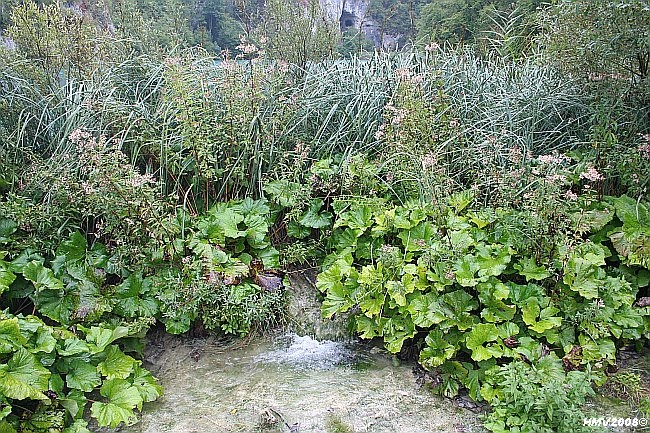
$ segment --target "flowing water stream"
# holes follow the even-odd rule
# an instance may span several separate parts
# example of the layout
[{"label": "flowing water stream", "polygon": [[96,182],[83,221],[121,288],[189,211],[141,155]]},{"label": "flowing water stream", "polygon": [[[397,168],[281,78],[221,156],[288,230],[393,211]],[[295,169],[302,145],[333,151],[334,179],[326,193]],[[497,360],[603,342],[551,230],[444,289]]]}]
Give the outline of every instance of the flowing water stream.
[{"label": "flowing water stream", "polygon": [[477,414],[454,406],[451,401],[433,396],[428,390],[418,386],[411,365],[400,363],[373,346],[345,339],[345,321],[323,321],[320,317],[320,307],[313,284],[313,278],[302,272],[292,277],[290,312],[293,327],[299,334],[290,332],[229,346],[211,338],[196,340],[167,336],[151,341],[146,365],[160,380],[165,389],[165,395],[157,401],[145,406],[140,423],[120,430],[124,432],[169,433],[269,432],[342,433],[355,432],[391,433],[482,432]]},{"label": "flowing water stream", "polygon": [[411,365],[398,365],[389,357],[358,343],[318,341],[309,337],[286,334],[238,347],[225,347],[209,339],[189,342],[178,339],[168,339],[166,349],[157,356],[153,367],[165,388],[165,396],[145,408],[141,422],[121,431],[157,433],[260,432],[394,432],[398,433],[461,432],[479,431],[477,417],[470,412],[453,406],[450,401],[436,398],[428,390],[417,387]]}]

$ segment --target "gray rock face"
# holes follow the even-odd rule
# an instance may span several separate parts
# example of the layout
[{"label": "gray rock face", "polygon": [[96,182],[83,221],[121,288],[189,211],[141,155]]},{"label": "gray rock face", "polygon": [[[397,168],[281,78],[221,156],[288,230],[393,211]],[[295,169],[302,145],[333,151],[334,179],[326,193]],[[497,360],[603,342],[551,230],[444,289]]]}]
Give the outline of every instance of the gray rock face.
[{"label": "gray rock face", "polygon": [[319,0],[327,18],[334,22],[339,22],[342,31],[353,29],[359,30],[374,43],[375,47],[390,48],[396,47],[399,43],[400,35],[381,34],[378,23],[370,16],[369,9],[369,0]]},{"label": "gray rock face", "polygon": [[379,36],[377,30],[377,23],[369,16],[368,9],[368,0],[320,0],[321,6],[325,12],[326,16],[334,22],[339,22],[342,31],[350,29],[360,30],[375,43],[376,47],[380,45]]}]

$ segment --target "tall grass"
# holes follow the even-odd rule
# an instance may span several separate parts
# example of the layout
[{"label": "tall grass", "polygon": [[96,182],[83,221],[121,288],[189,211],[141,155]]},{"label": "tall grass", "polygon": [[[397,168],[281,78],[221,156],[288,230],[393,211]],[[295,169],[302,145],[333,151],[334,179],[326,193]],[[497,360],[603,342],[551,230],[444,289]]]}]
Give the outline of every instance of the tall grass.
[{"label": "tall grass", "polygon": [[34,152],[56,161],[56,156],[70,151],[67,137],[78,127],[106,137],[109,142],[129,155],[133,164],[161,179],[161,193],[175,195],[182,204],[196,212],[213,201],[262,194],[262,180],[290,155],[298,141],[308,144],[313,159],[342,155],[363,154],[372,157],[386,152],[385,144],[374,135],[385,120],[384,107],[395,99],[402,70],[422,77],[421,98],[437,98],[443,90],[451,113],[460,123],[462,140],[450,139],[438,148],[448,165],[447,169],[458,178],[473,176],[483,166],[486,151],[496,155],[502,170],[508,170],[508,150],[517,147],[535,154],[569,150],[584,143],[590,127],[589,104],[576,85],[530,57],[517,62],[479,56],[470,51],[435,51],[398,54],[376,54],[369,59],[356,58],[309,65],[299,81],[281,72],[281,66],[271,61],[220,62],[200,50],[180,52],[164,62],[143,55],[103,64],[84,80],[60,80],[54,87],[35,86],[21,72],[26,70],[19,60],[3,65],[0,74],[2,98],[7,114],[3,121],[5,141],[13,144],[16,163],[20,153]]}]

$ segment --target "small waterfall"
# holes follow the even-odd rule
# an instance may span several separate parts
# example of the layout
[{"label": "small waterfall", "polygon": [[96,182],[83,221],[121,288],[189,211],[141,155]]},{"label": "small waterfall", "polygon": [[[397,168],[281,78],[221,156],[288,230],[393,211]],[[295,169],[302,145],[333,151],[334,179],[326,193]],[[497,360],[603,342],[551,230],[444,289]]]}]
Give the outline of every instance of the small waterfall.
[{"label": "small waterfall", "polygon": [[338,315],[331,319],[322,319],[320,294],[315,285],[317,271],[313,269],[302,269],[287,273],[291,285],[288,289],[290,297],[288,312],[290,319],[290,330],[301,336],[309,336],[319,340],[330,340],[335,341],[348,340],[350,336],[348,324],[348,315]]}]

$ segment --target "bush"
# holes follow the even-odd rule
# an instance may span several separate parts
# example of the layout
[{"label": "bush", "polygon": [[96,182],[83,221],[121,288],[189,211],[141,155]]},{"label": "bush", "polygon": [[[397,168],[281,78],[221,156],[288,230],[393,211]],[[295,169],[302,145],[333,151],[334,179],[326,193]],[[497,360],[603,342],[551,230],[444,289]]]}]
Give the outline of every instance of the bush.
[{"label": "bush", "polygon": [[[614,198],[564,210],[570,224],[554,245],[532,242],[537,247],[528,249],[511,227],[512,221],[526,221],[527,212],[504,208],[469,208],[475,196],[467,191],[450,196],[443,205],[410,203],[400,206],[355,199],[334,202],[336,218],[328,247],[333,251],[325,259],[316,284],[325,296],[322,309],[324,317],[355,310],[355,328],[362,338],[382,338],[388,351],[398,353],[406,346],[421,348],[418,361],[438,378],[436,392],[454,397],[463,385],[473,399],[494,403],[497,409],[487,426],[498,431],[519,428],[523,431],[569,427],[552,414],[553,408],[562,408],[563,399],[579,402],[585,397],[590,378],[574,371],[615,363],[616,343],[648,337],[648,308],[635,305],[639,292],[649,285],[647,205],[626,197]],[[575,386],[575,394],[557,395],[541,381],[545,374],[530,377],[531,394],[541,399],[558,398],[548,403],[548,414],[535,412],[526,419],[523,415],[535,399],[518,400],[512,390],[504,391],[499,401],[482,386],[520,374],[540,357],[532,354],[551,349],[563,360],[549,355],[538,367],[561,372],[553,386]],[[510,364],[496,375],[489,379],[497,365]],[[582,176],[595,178],[597,171],[585,171]],[[549,221],[541,236],[552,228],[553,220]]]},{"label": "bush", "polygon": [[486,417],[485,426],[494,433],[520,432],[553,433],[586,432],[594,430],[584,426],[581,408],[587,398],[595,395],[590,383],[599,376],[593,376],[590,372],[574,371],[565,372],[561,361],[553,353],[526,361],[514,361],[499,367],[495,367],[486,373],[486,380],[481,391],[492,407],[492,412]]}]

